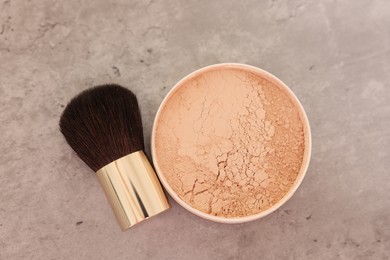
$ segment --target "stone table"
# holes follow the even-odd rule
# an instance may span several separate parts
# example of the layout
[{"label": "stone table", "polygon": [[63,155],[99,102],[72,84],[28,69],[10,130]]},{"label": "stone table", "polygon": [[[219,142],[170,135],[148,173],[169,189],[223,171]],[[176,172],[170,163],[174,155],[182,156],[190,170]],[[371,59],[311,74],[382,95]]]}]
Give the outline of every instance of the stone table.
[{"label": "stone table", "polygon": [[[279,0],[259,1],[180,1],[176,0],[124,1],[91,0],[81,1],[36,0],[32,1],[0,0],[0,259],[390,259],[390,2],[383,0],[330,1]],[[236,62],[250,64],[267,70],[281,78],[297,94],[306,110],[311,123],[313,138],[312,160],[305,180],[293,198],[280,209],[265,218],[250,223],[233,225],[219,224],[198,218],[172,201],[172,209],[125,232],[121,232],[94,174],[72,151],[58,130],[59,117],[68,101],[82,90],[97,84],[114,82],[128,87],[139,96],[148,150],[153,118],[163,98],[173,85],[185,75],[201,67],[219,62]]]}]

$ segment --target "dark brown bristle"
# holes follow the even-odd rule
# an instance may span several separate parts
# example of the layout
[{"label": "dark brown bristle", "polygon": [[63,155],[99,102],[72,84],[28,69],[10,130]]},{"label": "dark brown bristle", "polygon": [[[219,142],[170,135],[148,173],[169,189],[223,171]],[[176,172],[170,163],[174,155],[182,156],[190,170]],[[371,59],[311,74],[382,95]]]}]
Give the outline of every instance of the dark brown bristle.
[{"label": "dark brown bristle", "polygon": [[96,171],[115,160],[134,152],[139,151],[144,149],[144,143],[141,117],[136,96],[129,90],[118,85],[102,85],[84,91],[72,99],[66,107],[60,119],[60,129],[69,144],[78,155],[92,170]]}]

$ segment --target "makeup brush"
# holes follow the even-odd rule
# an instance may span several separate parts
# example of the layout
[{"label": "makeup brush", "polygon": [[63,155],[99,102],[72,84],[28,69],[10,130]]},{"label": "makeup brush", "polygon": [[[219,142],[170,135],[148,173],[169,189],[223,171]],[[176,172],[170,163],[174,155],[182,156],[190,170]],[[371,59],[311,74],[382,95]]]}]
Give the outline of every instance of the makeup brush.
[{"label": "makeup brush", "polygon": [[60,119],[60,129],[66,140],[77,154],[91,169],[95,171],[120,225],[123,230],[147,218],[162,212],[170,207],[156,175],[143,151],[144,147],[143,131],[141,117],[136,96],[129,90],[118,85],[110,84],[95,87],[85,90],[71,100],[65,109]]}]

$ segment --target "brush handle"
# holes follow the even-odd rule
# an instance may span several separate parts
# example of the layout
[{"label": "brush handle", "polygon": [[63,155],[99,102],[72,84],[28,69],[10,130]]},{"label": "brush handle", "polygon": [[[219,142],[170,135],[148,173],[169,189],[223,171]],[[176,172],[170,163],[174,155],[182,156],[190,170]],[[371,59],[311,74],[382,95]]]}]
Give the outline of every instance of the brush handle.
[{"label": "brush handle", "polygon": [[158,214],[170,208],[170,205],[164,193],[156,174],[143,151],[137,151],[114,161],[97,171],[97,175],[100,182],[118,221],[122,230],[126,230],[135,224],[147,218]]}]

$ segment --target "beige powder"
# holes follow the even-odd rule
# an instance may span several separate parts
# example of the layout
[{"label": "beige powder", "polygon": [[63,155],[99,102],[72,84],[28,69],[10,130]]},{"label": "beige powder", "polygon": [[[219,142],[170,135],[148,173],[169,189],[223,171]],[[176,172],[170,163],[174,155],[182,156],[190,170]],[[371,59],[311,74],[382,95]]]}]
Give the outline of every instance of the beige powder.
[{"label": "beige powder", "polygon": [[252,215],[264,211],[279,201],[291,188],[301,168],[305,146],[304,130],[299,111],[286,91],[260,75],[236,68],[227,67],[210,70],[187,80],[172,94],[160,113],[155,131],[155,160],[165,180],[183,201],[192,207],[211,215],[223,217],[240,217]]}]

